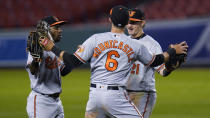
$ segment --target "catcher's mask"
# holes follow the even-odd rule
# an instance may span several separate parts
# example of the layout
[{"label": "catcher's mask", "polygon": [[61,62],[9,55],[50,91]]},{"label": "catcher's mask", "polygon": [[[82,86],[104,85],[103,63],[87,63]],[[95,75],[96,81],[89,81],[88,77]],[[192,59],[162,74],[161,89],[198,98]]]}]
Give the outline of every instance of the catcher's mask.
[{"label": "catcher's mask", "polygon": [[67,23],[67,21],[59,20],[57,17],[53,16],[49,16],[45,17],[41,20],[47,22],[51,27],[57,25],[62,25],[66,23]]}]

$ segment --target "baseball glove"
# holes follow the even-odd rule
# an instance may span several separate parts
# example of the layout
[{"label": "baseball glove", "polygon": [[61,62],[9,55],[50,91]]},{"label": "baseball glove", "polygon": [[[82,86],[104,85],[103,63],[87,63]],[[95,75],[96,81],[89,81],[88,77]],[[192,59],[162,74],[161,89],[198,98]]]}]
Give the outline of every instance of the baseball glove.
[{"label": "baseball glove", "polygon": [[39,44],[39,39],[43,39],[47,37],[51,37],[50,38],[48,38],[52,40],[51,36],[49,32],[50,27],[47,22],[43,21],[39,21],[36,28],[36,31],[34,31],[30,32],[29,37],[28,35],[27,46],[27,51],[29,51],[33,58],[37,59],[35,60],[40,60],[42,57],[43,53],[43,49],[41,48],[44,48],[40,46],[43,46]]},{"label": "baseball glove", "polygon": [[165,63],[165,66],[168,71],[172,71],[178,68],[185,62],[187,58],[187,54],[180,54],[178,55],[177,55],[173,58],[169,60],[169,61]]},{"label": "baseball glove", "polygon": [[27,51],[30,52],[30,53],[33,58],[33,60],[31,64],[27,65],[27,67],[29,67],[31,74],[36,76],[37,78],[39,71],[39,62],[41,61],[43,53],[43,49],[42,48],[39,44],[39,36],[37,32],[35,31],[31,31],[28,37],[27,44]]},{"label": "baseball glove", "polygon": [[52,40],[52,38],[49,32],[50,28],[49,24],[46,22],[41,20],[41,21],[38,22],[37,26],[36,31],[39,35],[40,36],[38,37],[43,39],[47,37],[48,38],[51,40]]},{"label": "baseball glove", "polygon": [[[42,59],[43,53],[43,48],[39,41],[41,38],[45,38],[51,36],[49,32],[49,24],[48,26],[47,22],[43,21],[39,21],[38,23],[35,31],[31,31],[28,37],[27,42],[27,47],[26,49],[29,53],[30,51],[31,56],[33,57],[33,61],[32,62],[29,66],[30,70],[32,74],[32,75],[39,76],[39,63]],[[50,38],[51,40],[53,39],[51,38]]]},{"label": "baseball glove", "polygon": [[30,52],[30,53],[34,59],[36,59],[38,61],[42,58],[43,52],[43,50],[39,43],[39,34],[35,31],[31,31],[28,37],[27,44],[27,51]]}]

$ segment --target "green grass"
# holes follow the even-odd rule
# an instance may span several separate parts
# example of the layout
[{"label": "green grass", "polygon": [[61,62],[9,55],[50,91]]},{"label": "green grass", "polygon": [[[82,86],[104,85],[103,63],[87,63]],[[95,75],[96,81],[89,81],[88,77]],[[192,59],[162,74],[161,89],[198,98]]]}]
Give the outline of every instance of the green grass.
[{"label": "green grass", "polygon": [[210,104],[210,69],[201,70],[197,69],[181,69],[176,71],[166,78],[162,78],[158,75],[156,80],[156,85],[158,93],[157,103],[151,118],[209,118]]},{"label": "green grass", "polygon": [[[169,77],[163,78],[156,74],[156,84],[157,92],[158,96],[156,105],[151,118],[209,118],[210,104],[210,69],[180,69],[172,73]],[[28,75],[26,71],[22,69],[0,69],[0,118],[27,118],[26,107],[26,102],[27,97],[30,92],[30,81]],[[90,70],[77,69],[67,76],[62,79],[63,92],[61,95],[61,99],[63,103],[66,118],[84,118],[85,107],[88,99]]]}]

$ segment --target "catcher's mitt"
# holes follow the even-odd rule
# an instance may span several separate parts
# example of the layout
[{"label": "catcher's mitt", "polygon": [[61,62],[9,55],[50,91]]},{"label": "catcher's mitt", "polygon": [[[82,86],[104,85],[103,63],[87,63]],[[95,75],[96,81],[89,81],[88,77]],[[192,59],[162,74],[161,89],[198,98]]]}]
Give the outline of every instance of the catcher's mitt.
[{"label": "catcher's mitt", "polygon": [[173,58],[169,60],[169,61],[165,63],[165,66],[168,71],[172,71],[178,68],[185,62],[187,58],[187,54],[180,54],[178,55],[177,55]]}]

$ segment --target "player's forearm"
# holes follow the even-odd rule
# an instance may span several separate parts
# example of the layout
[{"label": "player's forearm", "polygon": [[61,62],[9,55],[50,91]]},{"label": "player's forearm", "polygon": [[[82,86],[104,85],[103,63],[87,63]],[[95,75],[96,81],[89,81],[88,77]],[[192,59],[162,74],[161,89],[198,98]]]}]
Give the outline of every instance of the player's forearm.
[{"label": "player's forearm", "polygon": [[150,66],[153,67],[159,66],[160,65],[165,62],[166,62],[170,59],[174,58],[176,54],[176,50],[172,48],[168,49],[168,51],[161,54],[156,55],[156,56],[153,62]]},{"label": "player's forearm", "polygon": [[163,54],[164,58],[164,62],[167,62],[168,61],[170,57],[168,53],[166,52],[161,53]]},{"label": "player's forearm", "polygon": [[67,52],[60,50],[58,47],[54,46],[53,45],[52,51],[54,54],[64,61],[64,63],[67,67],[69,71],[70,69],[70,71],[76,67],[77,67],[83,64],[79,59],[72,54],[70,54]]},{"label": "player's forearm", "polygon": [[65,65],[65,66],[61,71],[61,75],[64,76],[71,72],[73,68],[72,68],[67,65]]},{"label": "player's forearm", "polygon": [[163,54],[160,54],[156,55],[154,60],[151,64],[151,65],[149,66],[154,67],[161,65],[163,62],[164,64],[164,55]]}]

